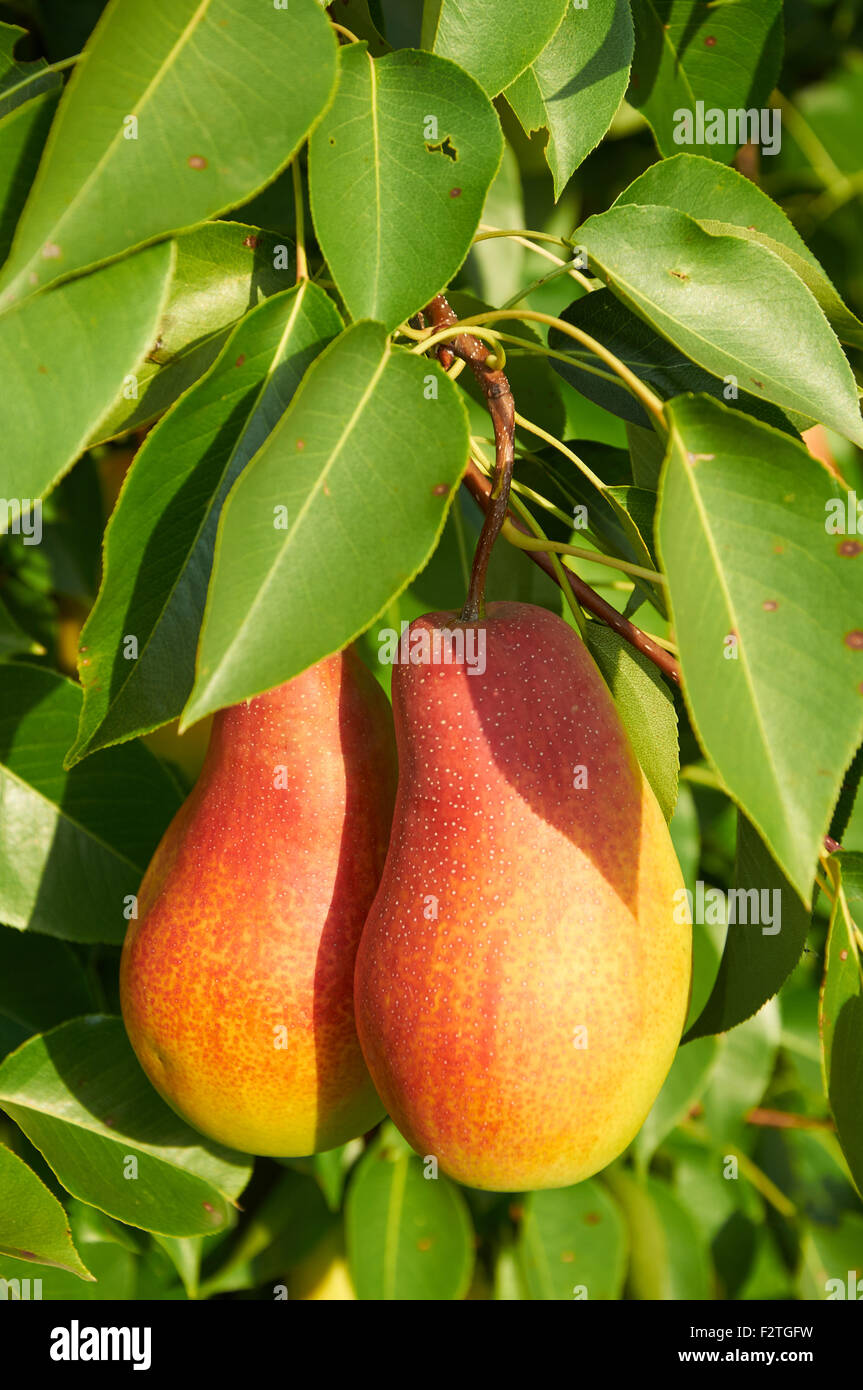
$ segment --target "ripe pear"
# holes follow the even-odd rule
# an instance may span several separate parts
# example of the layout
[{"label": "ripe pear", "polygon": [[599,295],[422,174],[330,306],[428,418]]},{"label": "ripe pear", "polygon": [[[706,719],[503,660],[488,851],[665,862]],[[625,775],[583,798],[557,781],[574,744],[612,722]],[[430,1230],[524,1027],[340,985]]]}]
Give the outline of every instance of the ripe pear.
[{"label": "ripe pear", "polygon": [[[558,616],[525,603],[492,603],[478,622],[461,623],[450,613],[432,613],[413,622],[405,649],[412,659],[393,668],[393,703],[399,758],[399,784],[388,858],[358,951],[355,981],[357,1026],[366,1061],[387,1110],[411,1145],[463,1184],[489,1190],[535,1189],[576,1184],[610,1163],[635,1137],[671,1066],[687,1012],[691,963],[690,927],[674,920],[681,875],[665,820],[629,744],[611,696],[583,642]],[[467,662],[446,662],[445,635],[466,642]]]},{"label": "ripe pear", "polygon": [[262,1155],[299,1156],[334,1147],[372,1128],[384,1113],[362,1058],[355,1028],[352,993],[356,947],[384,862],[395,791],[396,767],[391,715],[386,696],[353,652],[344,652],[323,661],[275,690],[215,715],[209,748],[198,782],[163,837],[140,888],[137,920],[130,921],[121,959],[121,1004],[127,1031],[142,1066],[161,1097],[200,1132],[235,1149]]}]

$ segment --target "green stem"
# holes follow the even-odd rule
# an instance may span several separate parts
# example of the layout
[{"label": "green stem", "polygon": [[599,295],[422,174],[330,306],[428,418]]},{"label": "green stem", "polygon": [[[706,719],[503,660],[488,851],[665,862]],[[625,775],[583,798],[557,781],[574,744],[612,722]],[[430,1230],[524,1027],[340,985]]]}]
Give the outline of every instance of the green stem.
[{"label": "green stem", "polygon": [[498,331],[497,336],[501,341],[516,345],[516,350],[509,356],[538,355],[577,365],[579,369],[612,384],[617,384],[618,376],[611,370],[605,371],[573,352],[566,353],[555,350],[543,343],[534,343],[516,335]]},{"label": "green stem", "polygon": [[583,460],[555,436],[516,412],[515,417],[516,424],[550,444],[577,466],[583,474],[603,495],[606,491],[608,486],[589,467]]},{"label": "green stem", "polygon": [[[664,435],[667,431],[662,400],[621,361],[600,342],[576,327],[552,315],[530,310],[491,310],[461,320],[462,329],[473,332],[477,326],[493,321],[507,320],[541,323],[549,327],[554,327],[564,334],[585,346],[618,376],[654,419]],[[441,340],[435,334],[424,343],[426,348]]]},{"label": "green stem", "polygon": [[504,311],[518,304],[539,288],[564,275],[568,275],[578,281],[584,287],[591,291],[593,286],[585,286],[585,279],[572,263],[563,262],[545,275],[535,280],[512,296],[499,307]]},{"label": "green stem", "polygon": [[680,768],[680,777],[694,785],[698,785],[722,792],[727,791],[715,773],[711,769],[702,767],[696,764],[688,764]]},{"label": "green stem", "polygon": [[302,181],[299,163],[299,150],[291,163],[295,209],[296,273],[296,280],[298,284],[308,279],[308,266],[305,245],[305,213]]},{"label": "green stem", "polygon": [[[471,335],[492,348],[494,356],[486,359],[486,364],[491,370],[501,371],[505,365],[506,354],[498,335],[492,330],[473,327]],[[422,337],[410,351],[413,355],[420,355],[426,352],[429,347],[464,336],[462,325],[460,320],[457,325],[438,330],[429,337]]]},{"label": "green stem", "polygon": [[777,90],[772,93],[771,101],[780,108],[784,123],[808,160],[812,168],[826,187],[846,181],[846,176],[837,166],[823,143],[795,105]]},{"label": "green stem", "polygon": [[359,43],[360,39],[352,31],[341,24],[334,21],[330,20],[331,27],[339,33],[343,35],[347,38],[349,43]]},{"label": "green stem", "polygon": [[555,235],[529,229],[504,229],[492,228],[485,224],[481,224],[481,230],[476,233],[472,239],[474,243],[489,239],[502,238],[524,239],[529,238],[536,240],[552,242],[571,250],[571,243],[562,238]]},{"label": "green stem", "polygon": [[639,578],[661,585],[667,585],[666,577],[656,571],[630,563],[597,551],[548,540],[533,539],[526,537],[509,523],[505,522],[502,531],[506,539],[512,544],[524,550],[543,550],[550,553],[572,556],[614,568]]},{"label": "green stem", "polygon": [[[549,557],[557,575],[559,584],[575,621],[582,640],[586,640],[586,620],[566,578],[566,572],[560,560],[554,552],[550,552]],[[544,543],[548,540],[533,516],[519,499],[511,493],[509,501],[512,509],[527,526],[536,538]]]}]

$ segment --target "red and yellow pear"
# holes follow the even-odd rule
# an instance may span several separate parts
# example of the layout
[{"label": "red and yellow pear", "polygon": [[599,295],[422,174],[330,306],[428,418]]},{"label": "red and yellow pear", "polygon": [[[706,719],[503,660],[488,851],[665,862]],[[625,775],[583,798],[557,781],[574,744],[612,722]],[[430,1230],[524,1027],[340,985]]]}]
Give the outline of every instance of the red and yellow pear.
[{"label": "red and yellow pear", "polygon": [[393,702],[399,757],[399,785],[388,858],[357,956],[355,995],[358,1032],[373,1081],[393,1120],[418,1153],[437,1157],[442,1170],[466,1185],[491,1190],[536,1189],[574,1184],[609,1164],[636,1135],[668,1072],[684,1025],[690,986],[690,927],[674,918],[682,879],[666,823],[631,748],[605,682],[578,635],[553,613],[521,603],[491,603],[484,618],[468,622],[437,612],[414,621],[405,648],[411,659],[393,668]]},{"label": "red and yellow pear", "polygon": [[121,961],[121,1003],[127,1031],[146,1074],[164,1099],[197,1130],[226,1145],[254,1154],[298,1156],[334,1147],[372,1127],[384,1113],[362,1058],[355,1027],[352,993],[354,961],[362,926],[379,882],[391,820],[396,776],[392,721],[386,696],[354,653],[347,651],[323,661],[277,689],[215,715],[209,748],[198,782],[163,837],[140,888],[137,920],[130,921]]}]

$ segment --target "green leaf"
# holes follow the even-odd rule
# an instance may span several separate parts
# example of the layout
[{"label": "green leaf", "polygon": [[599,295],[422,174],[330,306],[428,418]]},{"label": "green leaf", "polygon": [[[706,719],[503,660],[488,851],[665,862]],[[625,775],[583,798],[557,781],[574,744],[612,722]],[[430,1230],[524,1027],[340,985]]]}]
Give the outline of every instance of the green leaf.
[{"label": "green leaf", "polygon": [[201,1285],[200,1296],[208,1297],[217,1292],[252,1286],[284,1275],[286,1270],[304,1258],[333,1226],[333,1217],[317,1184],[310,1177],[294,1171],[285,1171],[277,1180],[243,1223],[224,1263]]},{"label": "green leaf", "polygon": [[167,1255],[179,1276],[188,1297],[194,1299],[198,1296],[201,1257],[203,1252],[203,1236],[179,1237],[156,1235],[154,1239]]},{"label": "green leaf", "polygon": [[[77,1275],[58,1268],[47,1268],[37,1271],[40,1282],[39,1296],[46,1301],[72,1300],[78,1301],[130,1300],[137,1295],[136,1272],[140,1268],[139,1247],[130,1240],[118,1239],[123,1228],[82,1203],[69,1198],[66,1207],[72,1238],[85,1257],[94,1282],[85,1282]],[[0,1276],[8,1280],[19,1273],[21,1267],[0,1257]],[[37,1295],[31,1290],[31,1299]]]},{"label": "green leaf", "polygon": [[0,1013],[34,1032],[52,1027],[70,1017],[93,1010],[95,1002],[84,968],[75,952],[63,942],[46,937],[28,934],[3,926],[0,930]]},{"label": "green leaf", "polygon": [[[307,367],[342,326],[334,306],[323,290],[307,282],[259,305],[236,328],[206,378],[184,396],[148,436],[133,465],[106,532],[104,577],[99,596],[80,637],[88,665],[81,665],[84,699],[78,738],[66,757],[69,766],[93,751],[153,729],[179,715],[193,687],[195,654],[221,507],[233,483],[285,411]],[[137,637],[137,657],[126,659],[128,635]]]},{"label": "green leaf", "polygon": [[146,356],[134,366],[134,381],[127,381],[91,440],[91,444],[144,425],[159,416],[213,364],[239,320],[263,300],[294,285],[295,257],[293,244],[276,234],[237,222],[217,221],[188,232],[176,240],[176,261],[161,319]]},{"label": "green leaf", "polygon": [[[475,275],[481,300],[472,300],[470,309],[463,303],[457,308],[454,299],[469,300],[469,296],[459,293],[447,298],[459,318],[483,311],[493,304],[500,304],[521,291],[527,277],[524,271],[527,249],[512,237],[490,237],[476,242],[471,250],[467,268]],[[509,143],[505,143],[501,163],[488,191],[481,215],[481,224],[500,229],[517,228],[525,225],[525,217],[521,170],[517,156]],[[508,322],[508,330],[539,342],[539,335],[534,333],[532,325]],[[516,359],[508,353],[507,372]]]},{"label": "green leaf", "polygon": [[677,717],[671,692],[654,665],[615,632],[599,622],[588,622],[587,627],[588,646],[611,692],[637,758],[656,796],[665,819],[670,821],[676,803],[679,762]]},{"label": "green leaf", "polygon": [[[809,913],[746,816],[739,815],[737,833],[737,849],[733,892],[749,920],[729,923],[723,955],[713,989],[698,1018],[687,1031],[685,1042],[714,1033],[724,1033],[757,1014],[767,1000],[772,998],[789,977],[801,956],[809,927]],[[758,902],[757,922],[749,905]],[[765,927],[767,914],[774,919]]]},{"label": "green leaf", "polygon": [[807,954],[778,997],[782,1018],[782,1047],[792,1069],[792,1074],[801,1094],[806,1093],[814,1105],[823,1111],[823,1098],[825,1090],[821,1069],[821,1046],[819,1032],[818,1009],[813,1007],[813,998],[817,985],[815,981],[815,961]]},{"label": "green leaf", "polygon": [[664,1182],[652,1177],[638,1182],[617,1164],[603,1172],[603,1180],[623,1210],[629,1228],[631,1253],[627,1284],[629,1296],[639,1300],[679,1301],[692,1299],[705,1300],[710,1297],[710,1273],[706,1244],[691,1214]]},{"label": "green leaf", "polygon": [[832,283],[781,208],[750,180],[733,169],[697,155],[681,154],[653,165],[615,199],[615,206],[626,204],[659,204],[673,208],[694,218],[712,235],[731,234],[755,241],[780,256],[809,288],[840,340],[858,347],[863,346],[863,324],[844,304]]},{"label": "green leaf", "polygon": [[[662,155],[669,156],[680,150],[674,134],[681,129],[677,113],[685,109],[695,114],[696,102],[701,101],[707,109],[718,108],[726,115],[729,110],[764,108],[779,75],[782,53],[782,0],[735,0],[731,3],[705,5],[704,0],[633,0],[635,45],[629,101],[648,119]],[[706,146],[712,158],[729,162],[746,136],[733,140],[722,139]]]},{"label": "green leaf", "polygon": [[362,1152],[362,1141],[356,1140],[335,1149],[315,1154],[310,1161],[311,1170],[323,1194],[329,1209],[335,1213],[340,1209],[346,1180],[351,1166]]},{"label": "green leaf", "polygon": [[0,119],[36,96],[52,88],[60,88],[62,80],[59,74],[49,69],[45,59],[41,58],[34,61],[19,62],[14,56],[14,49],[19,40],[27,34],[26,30],[16,25],[0,23]]},{"label": "green leaf", "polygon": [[841,1146],[858,1191],[863,1193],[863,1112],[859,1103],[863,1086],[863,927],[863,854],[843,852],[836,855],[832,862],[838,865],[836,901],[827,942],[825,971],[820,1010],[820,1023],[823,1075]]},{"label": "green leaf", "polygon": [[727,1270],[723,1282],[729,1291],[728,1296],[747,1301],[767,1300],[774,1301],[794,1299],[794,1278],[784,1259],[776,1238],[767,1226],[755,1226],[749,1221],[746,1228],[753,1232],[753,1247],[744,1282],[738,1286],[730,1284]]},{"label": "green leaf", "polygon": [[527,6],[520,0],[426,0],[423,16],[422,46],[444,57],[452,59],[474,76],[490,96],[495,96],[512,82],[538,56],[560,25],[570,0],[534,0]]},{"label": "green leaf", "polygon": [[59,98],[59,89],[44,92],[12,110],[0,120],[0,265],[8,255],[17,223],[35,174]]},{"label": "green leaf", "polygon": [[504,93],[527,134],[544,127],[549,132],[545,155],[554,180],[555,200],[560,196],[571,175],[605,134],[627,89],[634,40],[632,20],[628,0],[592,0],[586,8],[568,6],[559,28],[539,55]]},{"label": "green leaf", "polygon": [[48,669],[24,664],[0,664],[0,867],[0,918],[11,926],[79,941],[122,942],[128,920],[124,913],[163,832],[181,803],[176,784],[159,762],[141,744],[108,752],[83,767],[63,772],[62,758],[75,736],[81,704],[80,687]]},{"label": "green leaf", "polygon": [[493,1290],[495,1301],[526,1301],[529,1296],[521,1262],[518,1256],[517,1247],[509,1230],[502,1234],[495,1261]]},{"label": "green leaf", "polygon": [[[789,433],[791,426],[781,410],[751,394],[726,386],[723,380],[695,364],[672,342],[662,336],[605,288],[577,298],[559,317],[601,343],[664,401],[686,392],[700,392],[724,399],[731,393],[731,406],[754,415]],[[566,362],[558,357],[548,359],[560,376],[583,395],[632,425],[653,428],[646,410],[604,361],[558,328],[550,328],[549,347],[568,356]],[[811,423],[806,416],[792,414],[801,429]]]},{"label": "green leaf", "polygon": [[768,249],[735,236],[711,236],[692,218],[671,208],[623,205],[591,218],[579,229],[578,238],[616,296],[691,359],[717,377],[733,377],[737,388],[830,426],[855,441],[863,444],[863,431],[855,383],[849,364],[814,298],[790,268]]},{"label": "green leaf", "polygon": [[664,442],[659,434],[651,428],[626,423],[626,434],[633,480],[640,488],[657,492],[665,453]]},{"label": "green leaf", "polygon": [[838,485],[800,444],[768,427],[703,397],[679,398],[666,407],[672,429],[660,496],[657,538],[669,591],[688,707],[702,747],[729,792],[756,827],[804,903],[810,904],[812,876],[843,777],[863,734],[863,637],[860,632],[859,589],[863,550],[825,529]]},{"label": "green leaf", "polygon": [[463,1298],[470,1284],[474,1258],[470,1216],[461,1190],[443,1175],[425,1177],[428,1164],[410,1151],[390,1124],[363,1157],[352,1176],[346,1203],[346,1236],[350,1273],[360,1301],[402,1301],[457,1300]]},{"label": "green leaf", "polygon": [[[624,484],[608,488],[607,495],[615,505],[624,510],[643,541],[644,548],[653,566],[658,569],[653,536],[654,532],[657,493],[652,490]],[[662,609],[665,606],[661,602],[658,606]],[[650,581],[644,581],[646,586]]]},{"label": "green leaf", "polygon": [[787,265],[807,287],[839,340],[857,348],[863,347],[863,323],[847,308],[830,280],[820,268],[813,267],[809,260],[762,233],[723,222],[701,218],[700,225],[712,236],[728,235],[737,236],[745,241],[763,246]]},{"label": "green leaf", "polygon": [[828,80],[804,85],[795,95],[795,101],[813,136],[840,172],[855,177],[859,174],[861,141],[863,137],[863,66],[857,46],[843,45],[843,64],[832,67]]},{"label": "green leaf", "polygon": [[81,1260],[73,1243],[64,1209],[31,1169],[8,1148],[0,1143],[0,1187],[3,1193],[3,1205],[0,1209],[0,1255],[12,1256],[19,1260],[66,1269],[84,1280],[92,1280],[93,1276]]},{"label": "green leaf", "polygon": [[677,153],[650,166],[617,197],[613,206],[629,204],[668,206],[699,220],[711,216],[740,227],[750,227],[776,241],[817,267],[819,263],[782,209],[753,182],[735,169],[700,155]]},{"label": "green leaf", "polygon": [[863,744],[861,744],[844,775],[841,791],[835,807],[830,827],[830,836],[840,843],[850,825],[853,825],[855,817],[863,810],[863,796],[856,806],[858,794],[863,777]]},{"label": "green leaf", "polygon": [[615,1300],[621,1297],[626,1270],[627,1248],[627,1229],[618,1208],[598,1182],[589,1180],[569,1188],[529,1193],[525,1200],[518,1247],[530,1297],[537,1300]]},{"label": "green leaf", "polygon": [[860,1300],[861,1252],[863,1248],[863,1216],[850,1212],[844,1214],[836,1226],[827,1226],[813,1223],[804,1234],[801,1251],[799,1298],[807,1300]]},{"label": "green leaf", "polygon": [[710,1277],[710,1266],[707,1249],[690,1212],[666,1184],[653,1177],[647,1179],[647,1193],[654,1203],[662,1230],[664,1257],[660,1264],[661,1282],[656,1294],[641,1293],[641,1297],[656,1297],[664,1301],[709,1300],[711,1296]]},{"label": "green leaf", "polygon": [[479,86],[452,62],[424,53],[407,49],[373,60],[362,44],[340,50],[341,77],[335,101],[310,140],[310,198],[316,232],[331,272],[352,318],[375,318],[391,329],[423,307],[455,274],[467,255],[488,191],[502,158],[503,140],[496,112]]},{"label": "green leaf", "polygon": [[199,650],[196,683],[182,719],[186,726],[213,710],[277,686],[351,641],[377,617],[422,567],[440,535],[451,497],[464,467],[468,445],[466,414],[457,390],[430,361],[391,346],[381,325],[361,322],[345,331],[314,361],[292,403],[231,492],[222,512]]},{"label": "green leaf", "polygon": [[698,815],[694,797],[688,782],[681,780],[678,789],[678,797],[673,817],[669,825],[669,829],[685,883],[691,888],[696,876],[700,857],[701,845]]},{"label": "green leaf", "polygon": [[[803,1216],[819,1222],[838,1224],[844,1211],[860,1212],[860,1202],[850,1179],[839,1142],[831,1130],[819,1127],[810,1129],[759,1127],[756,1155],[758,1164]],[[817,1102],[816,1117],[820,1118],[824,1110],[823,1096]]]},{"label": "green leaf", "polygon": [[54,485],[82,451],[119,390],[123,380],[153,341],[173,264],[174,248],[165,243],[57,288],[17,307],[0,319],[0,375],[4,383],[4,401],[0,422],[6,455],[4,493],[14,503],[13,522],[24,500],[38,498]]},{"label": "green leaf", "polygon": [[211,1233],[227,1225],[233,1205],[252,1173],[249,1159],[202,1138],[174,1114],[150,1086],[134,1055],[120,1019],[93,1015],[66,1023],[25,1043],[0,1065],[0,1103],[43,1156],[60,1181],[72,1195],[125,1223],[165,1235],[186,1236]]},{"label": "green leaf", "polygon": [[714,1038],[704,1038],[693,1044],[679,1049],[666,1079],[634,1142],[636,1157],[646,1169],[654,1152],[675,1126],[685,1119],[708,1085],[720,1053],[719,1042]]},{"label": "green leaf", "polygon": [[[727,1161],[729,1154],[698,1126],[691,1125],[685,1130],[679,1130],[666,1142],[665,1151],[673,1163],[675,1191],[696,1221],[700,1232],[714,1247],[714,1253],[718,1254],[722,1228],[740,1227],[741,1217],[750,1222],[759,1222],[763,1217],[761,1199],[751,1183],[727,1176],[732,1170]],[[738,1278],[746,1276],[743,1268]],[[722,1260],[722,1264],[727,1268],[728,1260]]]},{"label": "green leaf", "polygon": [[[518,460],[517,480],[545,494],[549,494],[549,482],[553,483],[551,499],[563,510],[572,513],[573,527],[563,527],[552,538],[577,544],[585,530],[601,552],[647,568],[656,568],[652,545],[654,494],[632,487],[629,460],[622,450],[590,440],[572,440],[567,445],[604,485],[599,486],[555,449],[542,449],[534,458],[541,472],[535,481],[531,475],[533,464]],[[665,616],[667,612],[664,591],[647,580],[635,578],[636,588]]]},{"label": "green leaf", "polygon": [[147,0],[113,0],[102,16],[64,92],[44,156],[2,277],[4,307],[57,279],[214,216],[249,198],[285,165],[331,99],[336,76],[335,34],[315,0],[293,0],[285,10],[247,0],[177,0],[155,12]]},{"label": "green leaf", "polygon": [[[761,1102],[773,1072],[780,1039],[781,1026],[778,1005],[774,999],[725,1037],[707,1089],[702,1098],[705,1126],[720,1146],[743,1145],[747,1129],[746,1116],[748,1110]],[[695,1046],[709,1041],[703,1037]]]}]

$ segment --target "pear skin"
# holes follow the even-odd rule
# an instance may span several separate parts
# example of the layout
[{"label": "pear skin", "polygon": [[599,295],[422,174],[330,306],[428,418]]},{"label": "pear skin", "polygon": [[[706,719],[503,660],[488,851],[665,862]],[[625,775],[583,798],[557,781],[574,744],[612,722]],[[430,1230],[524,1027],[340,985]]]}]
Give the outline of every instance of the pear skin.
[{"label": "pear skin", "polygon": [[691,928],[674,920],[682,878],[667,826],[633,753],[603,678],[578,635],[553,613],[521,603],[491,603],[483,620],[462,625],[453,614],[433,613],[412,623],[408,648],[416,657],[447,629],[484,642],[484,666],[421,660],[393,667],[393,702],[399,757],[399,785],[388,858],[358,951],[355,981],[357,1027],[366,1060],[384,1105],[412,1147],[466,1186],[501,1191],[567,1186],[587,1178],[610,1163],[635,1136],[669,1071],[685,1021],[690,987]]},{"label": "pear skin", "polygon": [[234,1149],[262,1155],[299,1156],[334,1147],[370,1129],[384,1113],[362,1058],[355,1028],[352,991],[356,948],[384,863],[396,782],[395,746],[387,698],[354,653],[343,651],[265,695],[215,714],[209,748],[198,782],[163,837],[140,888],[137,920],[130,921],[122,954],[120,980],[123,1017],[135,1052],[155,1088],[175,1110],[200,1132]]}]

